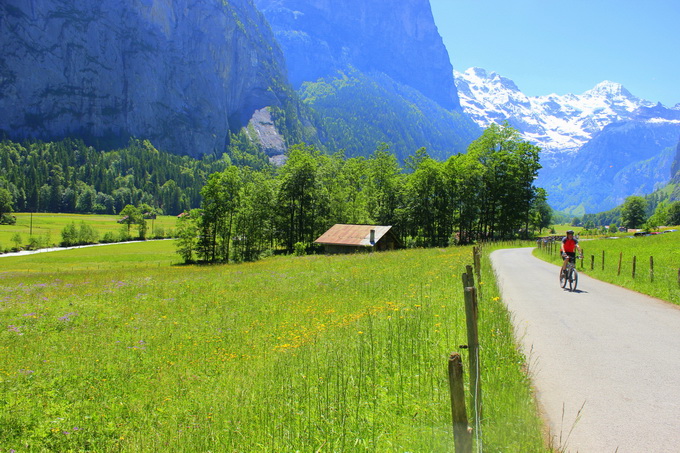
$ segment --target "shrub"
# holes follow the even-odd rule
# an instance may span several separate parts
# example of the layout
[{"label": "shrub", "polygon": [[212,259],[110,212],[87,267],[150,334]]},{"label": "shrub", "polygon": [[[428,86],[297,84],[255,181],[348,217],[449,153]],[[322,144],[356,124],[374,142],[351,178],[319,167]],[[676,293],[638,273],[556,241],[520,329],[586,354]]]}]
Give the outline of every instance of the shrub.
[{"label": "shrub", "polygon": [[110,231],[105,233],[101,241],[103,243],[112,243],[117,242],[117,238],[115,233]]},{"label": "shrub", "polygon": [[307,245],[302,242],[298,242],[294,244],[294,255],[297,256],[302,256],[306,255],[306,253]]},{"label": "shrub", "polygon": [[16,224],[16,217],[12,215],[7,213],[3,213],[0,217],[0,224],[8,225],[12,225]]},{"label": "shrub", "polygon": [[18,233],[16,233],[12,236],[11,241],[15,243],[15,249],[19,250],[22,240],[21,235]]}]

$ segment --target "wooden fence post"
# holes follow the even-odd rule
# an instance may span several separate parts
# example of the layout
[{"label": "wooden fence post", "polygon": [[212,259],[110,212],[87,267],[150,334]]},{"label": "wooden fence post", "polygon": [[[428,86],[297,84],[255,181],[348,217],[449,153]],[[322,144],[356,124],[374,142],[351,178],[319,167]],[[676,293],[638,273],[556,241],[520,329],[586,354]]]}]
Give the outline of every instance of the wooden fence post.
[{"label": "wooden fence post", "polygon": [[633,257],[632,268],[632,276],[633,280],[635,278],[636,270],[636,256]]},{"label": "wooden fence post", "polygon": [[622,252],[620,252],[619,262],[618,265],[617,276],[620,276],[621,272],[622,258]]},{"label": "wooden fence post", "polygon": [[653,256],[650,256],[650,281],[653,282],[654,280],[654,263]]},{"label": "wooden fence post", "polygon": [[604,272],[605,268],[605,252],[603,249],[602,254],[602,269]]},{"label": "wooden fence post", "polygon": [[478,328],[477,321],[478,315],[476,291],[475,287],[465,287],[465,307],[469,357],[470,381],[470,388],[472,393],[473,405],[473,414],[474,426],[476,426],[481,419],[481,392],[479,351]]},{"label": "wooden fence post", "polygon": [[452,412],[455,453],[472,453],[472,434],[468,424],[465,401],[464,389],[463,368],[461,357],[458,353],[452,353],[449,359],[448,366],[449,384]]},{"label": "wooden fence post", "polygon": [[594,255],[591,255],[591,262],[590,269],[593,270],[594,268],[594,257],[595,259]]}]

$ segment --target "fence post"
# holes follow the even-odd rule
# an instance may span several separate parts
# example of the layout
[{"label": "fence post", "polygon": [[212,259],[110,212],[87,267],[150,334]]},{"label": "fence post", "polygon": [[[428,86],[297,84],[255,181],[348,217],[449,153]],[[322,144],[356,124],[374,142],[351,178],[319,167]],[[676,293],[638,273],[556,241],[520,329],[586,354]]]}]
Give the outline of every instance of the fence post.
[{"label": "fence post", "polygon": [[633,280],[635,278],[636,270],[636,256],[633,257],[632,270],[632,276]]},{"label": "fence post", "polygon": [[591,255],[591,263],[590,267],[592,271],[594,268],[594,255]]},{"label": "fence post", "polygon": [[475,246],[473,249],[473,259],[476,277],[478,282],[481,281],[481,250],[479,247]]},{"label": "fence post", "polygon": [[473,414],[474,426],[477,426],[481,418],[481,389],[480,374],[479,351],[478,328],[477,321],[478,315],[476,291],[475,287],[465,287],[465,303],[466,321],[468,342],[470,377],[470,387],[472,392],[473,404]]},{"label": "fence post", "polygon": [[605,268],[605,252],[603,249],[602,254],[602,269],[604,272]]},{"label": "fence post", "polygon": [[654,263],[653,256],[650,256],[650,281],[653,282],[654,280]]},{"label": "fence post", "polygon": [[621,271],[622,259],[622,252],[620,252],[619,262],[618,265],[617,276],[620,276]]},{"label": "fence post", "polygon": [[458,353],[452,353],[449,359],[448,366],[449,384],[452,412],[455,453],[472,453],[472,434],[468,424],[466,409],[464,392],[463,367],[461,358]]}]

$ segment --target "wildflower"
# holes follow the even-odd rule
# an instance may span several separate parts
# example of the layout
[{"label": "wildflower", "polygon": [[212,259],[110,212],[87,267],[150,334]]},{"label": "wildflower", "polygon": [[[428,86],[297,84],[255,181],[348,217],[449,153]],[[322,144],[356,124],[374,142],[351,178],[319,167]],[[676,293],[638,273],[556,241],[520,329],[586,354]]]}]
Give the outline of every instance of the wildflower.
[{"label": "wildflower", "polygon": [[61,321],[66,322],[70,321],[72,316],[76,316],[78,314],[75,312],[71,312],[59,318],[57,318]]}]

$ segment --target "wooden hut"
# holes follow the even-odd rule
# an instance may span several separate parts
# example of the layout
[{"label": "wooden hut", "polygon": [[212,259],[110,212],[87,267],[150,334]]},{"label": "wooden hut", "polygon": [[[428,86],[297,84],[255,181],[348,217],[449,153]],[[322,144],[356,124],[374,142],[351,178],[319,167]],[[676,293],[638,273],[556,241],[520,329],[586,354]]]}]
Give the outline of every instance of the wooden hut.
[{"label": "wooden hut", "polygon": [[399,248],[400,244],[399,240],[393,232],[391,226],[336,224],[327,231],[315,241],[315,243],[324,245],[326,253],[333,254],[392,250]]}]

